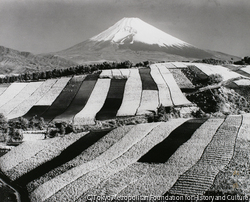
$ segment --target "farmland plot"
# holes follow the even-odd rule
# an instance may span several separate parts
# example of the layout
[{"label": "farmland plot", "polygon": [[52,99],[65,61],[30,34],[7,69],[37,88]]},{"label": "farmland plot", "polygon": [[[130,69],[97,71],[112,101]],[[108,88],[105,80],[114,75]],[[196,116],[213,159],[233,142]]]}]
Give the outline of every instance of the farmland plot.
[{"label": "farmland plot", "polygon": [[151,69],[147,68],[143,68],[138,70],[141,78],[142,84],[142,92],[140,105],[138,109],[137,110],[136,115],[146,114],[156,110],[159,105],[159,102],[158,89],[157,85],[152,77],[150,73],[151,71]]},{"label": "farmland plot", "polygon": [[[249,187],[250,183],[249,178],[250,180],[250,166],[249,168],[250,160],[249,156],[250,152],[250,139],[249,135],[250,129],[250,118],[249,114],[243,114],[243,118],[242,122],[235,145],[234,154],[228,165],[224,169],[219,172],[214,181],[212,187],[204,195],[213,195],[218,192],[222,195],[228,195],[226,194],[232,195],[236,192],[240,196],[250,196],[250,192]],[[245,201],[243,200],[237,200],[240,201]]]},{"label": "farmland plot", "polygon": [[192,63],[190,64],[195,66],[208,76],[212,74],[215,74],[215,72],[212,66],[212,65],[201,63]]},{"label": "farmland plot", "polygon": [[250,114],[244,114],[243,116],[242,125],[239,132],[238,137],[239,139],[243,139],[249,141],[250,141],[249,128],[250,130]]},{"label": "farmland plot", "polygon": [[23,101],[28,100],[32,93],[33,93],[41,86],[43,82],[30,82],[32,83],[28,83],[14,98],[4,105],[0,107],[0,111],[4,114],[6,115],[10,113],[13,109],[23,102]]},{"label": "farmland plot", "polygon": [[171,133],[167,138],[158,144],[153,147],[149,152],[144,155],[138,160],[139,162],[156,163],[165,163],[169,158],[179,147],[181,145],[191,138],[196,129],[200,127],[206,120],[207,119],[192,119],[187,121],[173,131]]},{"label": "farmland plot", "polygon": [[250,75],[250,65],[247,66],[243,68],[240,69]]},{"label": "farmland plot", "polygon": [[100,137],[100,135],[95,135],[91,135],[87,134],[86,136],[90,136],[91,139],[90,139],[83,144],[87,145],[85,144],[90,144],[90,140],[96,140],[96,141],[95,143],[88,147],[84,147],[87,149],[82,148],[83,151],[77,156],[71,160],[64,164],[58,167],[57,167],[45,174],[31,182],[27,185],[28,191],[29,192],[31,192],[40,185],[53,178],[63,173],[72,168],[80,165],[94,159],[103,153],[108,149],[114,144],[117,142],[129,132],[134,126],[124,126],[113,130],[103,137],[98,140],[94,137]]},{"label": "farmland plot", "polygon": [[53,103],[53,104],[40,116],[43,117],[46,122],[48,122],[52,120],[57,116],[65,111],[72,101],[74,97],[77,93],[85,77],[86,76],[74,76],[67,84],[65,87]]},{"label": "farmland plot", "polygon": [[[139,106],[141,98],[142,90],[142,84],[139,73],[138,69],[131,69],[130,71],[130,75],[126,83],[122,103],[118,111],[116,116],[134,116],[136,113],[136,111]],[[123,70],[127,70],[123,68],[122,72],[124,76],[128,72],[124,72]]]},{"label": "farmland plot", "polygon": [[[81,137],[66,148],[58,155],[52,159],[47,159],[43,164],[36,167],[30,172],[23,175],[16,180],[16,184],[17,183],[21,185],[24,186],[30,182],[34,181],[37,178],[39,178],[50,171],[56,167],[60,166],[71,160],[73,158],[78,155],[84,150],[92,145],[97,141],[108,133],[111,129],[107,129],[107,130],[96,131],[92,131],[86,134],[87,133],[82,133]],[[30,158],[29,161],[31,161]]]},{"label": "farmland plot", "polygon": [[[159,132],[159,128],[162,125],[159,125],[152,130],[151,132],[135,145],[121,156],[113,161],[108,165],[104,167],[102,167],[89,173],[84,176],[82,176],[82,179],[78,181],[78,186],[83,184],[81,191],[79,187],[77,192],[70,192],[68,195],[73,193],[77,193],[75,198],[69,198],[73,201],[76,197],[78,201],[82,201],[86,200],[86,197],[98,183],[102,182],[102,181],[107,179],[116,173],[126,168],[137,161],[140,157],[156,144],[167,136],[171,131],[172,130],[182,122],[179,120],[175,120],[171,123],[167,123],[164,128],[164,130],[161,130],[160,134]],[[157,130],[158,132],[154,133],[154,130]],[[82,196],[79,196],[81,194],[78,192],[82,192]],[[87,193],[84,193],[86,189]],[[76,183],[73,185],[76,186]],[[88,184],[85,182],[89,182]],[[78,195],[79,197],[78,199],[77,197]],[[70,189],[73,191],[72,188]]]},{"label": "farmland plot", "polygon": [[66,85],[70,79],[70,77],[66,77],[68,78],[52,79],[50,79],[45,81],[46,85],[40,87],[42,87],[42,88],[37,90],[29,101],[30,103],[30,100],[34,100],[31,102],[33,105],[29,104],[32,106],[27,112],[24,116],[24,118],[30,119],[34,116],[36,115],[39,117],[47,110]]},{"label": "farmland plot", "polygon": [[72,77],[64,77],[57,80],[56,79],[54,84],[44,96],[36,103],[35,102],[35,106],[48,106],[52,105],[52,104],[57,97],[67,84],[71,78]]},{"label": "farmland plot", "polygon": [[168,85],[168,86],[170,90],[171,95],[173,102],[174,105],[189,105],[191,104],[183,94],[177,84],[175,80],[170,72],[166,67],[162,65],[159,65],[157,66],[162,76],[165,81],[166,85]]},{"label": "farmland plot", "polygon": [[237,78],[241,77],[241,75],[228,69],[228,68],[220,66],[221,65],[211,65],[200,63],[193,63],[193,64],[206,74],[209,76],[209,75],[214,74],[219,74],[223,77],[223,81],[228,80],[233,78]]},{"label": "farmland plot", "polygon": [[[49,91],[56,81],[56,79],[49,79],[42,83],[36,91],[27,99],[20,104],[10,112],[7,116],[10,119],[16,118],[22,116],[27,113],[27,116],[24,117],[26,118],[32,118],[35,114],[32,117],[29,113],[29,110],[34,107],[31,107],[37,102]],[[28,113],[29,115],[28,117]]]},{"label": "farmland plot", "polygon": [[73,100],[70,104],[68,108],[61,114],[54,119],[54,121],[66,121],[72,122],[73,120],[74,115],[81,111],[86,104],[94,88],[96,83],[99,76],[99,74],[93,74],[87,76],[82,83],[79,90]]},{"label": "farmland plot", "polygon": [[132,70],[133,71],[137,69],[120,69],[119,69],[121,73],[122,76],[126,78],[128,78],[130,75],[130,71]]},{"label": "farmland plot", "polygon": [[96,114],[96,119],[99,120],[103,120],[115,118],[116,115],[121,105],[123,97],[125,84],[126,84],[127,79],[111,79],[110,89],[109,90],[104,104],[100,111]]},{"label": "farmland plot", "polygon": [[107,96],[109,90],[110,84],[111,79],[98,79],[98,80],[90,96],[90,97],[85,106],[80,112],[75,115],[73,122],[74,125],[85,125],[89,124],[91,125],[95,124],[95,117],[97,113],[102,107],[103,106]]},{"label": "farmland plot", "polygon": [[151,71],[151,69],[149,68],[141,68],[140,70],[139,68],[139,73],[141,78],[142,84],[142,90],[153,90],[158,91],[158,88],[155,82],[150,73]]},{"label": "farmland plot", "polygon": [[111,70],[109,69],[107,70],[102,70],[101,75],[100,73],[99,78],[103,79],[108,78],[109,79],[113,78],[113,75]]},{"label": "farmland plot", "polygon": [[[134,163],[125,168],[122,169],[114,172],[113,173],[110,178],[106,179],[102,181],[97,185],[89,190],[85,193],[85,197],[88,193],[96,193],[97,195],[102,194],[113,195],[117,195],[122,189],[136,181],[144,175],[149,167],[150,167],[150,164],[142,163],[138,163],[134,162]],[[171,120],[170,122],[162,123],[153,129],[147,137],[151,136],[155,138],[154,143],[155,145],[156,143],[161,141],[168,137],[175,128],[179,126],[184,122],[187,120],[185,119],[180,119],[176,120]],[[144,146],[142,146],[142,151],[141,149],[138,155],[143,155],[144,151]],[[132,154],[131,155],[132,160],[134,156],[133,154]],[[105,191],[105,193],[102,192]]]},{"label": "farmland plot", "polygon": [[186,69],[183,69],[181,70],[186,77],[195,85],[206,84],[208,80],[208,75],[206,74],[198,68],[197,67],[193,65],[189,65]]},{"label": "farmland plot", "polygon": [[173,76],[175,80],[179,87],[179,88],[184,89],[193,89],[194,87],[194,85],[192,83],[185,75],[182,71],[183,70],[177,69],[172,68],[174,69],[169,69],[169,70]]},{"label": "farmland plot", "polygon": [[152,111],[156,111],[158,106],[159,106],[159,100],[158,91],[154,90],[143,90],[142,92],[140,105],[138,109],[137,110],[136,115],[139,115],[152,113]]},{"label": "farmland plot", "polygon": [[50,139],[47,139],[39,141],[29,142],[25,142],[20,145],[16,147],[6,154],[0,158],[1,171],[5,174],[12,180],[16,179],[40,165],[47,161],[48,161],[61,153],[61,151],[71,144],[76,141],[84,135],[86,135],[83,133],[73,135],[69,135],[62,137],[58,137]]},{"label": "farmland plot", "polygon": [[9,86],[9,84],[0,84],[0,97],[1,95]]},{"label": "farmland plot", "polygon": [[29,120],[33,118],[34,116],[41,117],[41,113],[42,114],[51,106],[33,106],[27,113],[22,116],[22,117],[27,119]]},{"label": "farmland plot", "polygon": [[[164,80],[157,67],[157,65],[152,65],[150,66],[151,70],[151,73],[152,77],[156,83],[159,90],[158,95],[159,93],[159,103],[163,105],[164,106],[173,106],[172,100],[171,98],[169,89]],[[153,96],[151,99],[154,98]]]},{"label": "farmland plot", "polygon": [[[140,156],[139,152],[141,147],[147,151],[148,147],[156,141],[156,138],[151,136],[152,141],[146,138],[148,133],[160,123],[153,123],[149,124],[141,124],[137,125],[128,132],[124,137],[111,147],[105,152],[96,158],[81,165],[71,169],[64,173],[46,182],[40,186],[31,193],[31,201],[43,201],[47,199],[49,201],[61,201],[65,196],[69,200],[74,200],[71,198],[76,198],[80,196],[83,192],[84,184],[90,184],[87,182],[93,182],[85,179],[86,174],[92,171],[94,172],[98,172],[97,168],[103,169],[100,167],[106,165],[110,168],[115,168],[114,166],[110,165],[110,161],[115,162],[117,158],[121,158],[123,163],[120,165],[126,165],[128,160],[126,155],[123,155],[124,153],[128,155],[133,154],[136,156]],[[98,182],[94,175],[90,174],[90,178],[92,176],[95,178],[94,183]],[[73,195],[70,194],[72,191],[77,193]],[[128,159],[132,162],[134,160]],[[137,134],[135,137],[135,131]]]},{"label": "farmland plot", "polygon": [[164,66],[169,69],[174,68],[176,68],[176,66],[171,63],[159,63],[156,65]]},{"label": "farmland plot", "polygon": [[250,86],[250,80],[248,79],[238,79],[240,80],[232,81],[238,86]]},{"label": "farmland plot", "polygon": [[[112,194],[117,195],[119,192],[119,195],[146,195],[144,196],[154,195],[158,196],[163,194],[172,187],[180,175],[186,171],[197,162],[206,146],[211,140],[217,129],[222,123],[225,120],[221,119],[209,119],[199,127],[188,141],[180,146],[170,157],[165,163],[158,164],[138,163],[132,164],[131,168],[127,168],[121,172],[124,172],[128,169],[132,169],[136,170],[143,166],[148,167],[144,174],[138,179],[133,178],[129,176],[126,176],[121,173],[116,180],[123,178],[131,181],[130,183],[124,184],[120,187],[110,187],[110,189],[117,190],[115,193],[113,190]],[[106,186],[109,187],[109,185]]]},{"label": "farmland plot", "polygon": [[8,102],[16,96],[28,83],[12,83],[0,96],[0,107],[7,103]]},{"label": "farmland plot", "polygon": [[177,68],[187,68],[187,65],[185,63],[179,62],[172,62],[173,65]]},{"label": "farmland plot", "polygon": [[120,70],[118,69],[112,69],[111,72],[112,70],[112,75],[114,79],[119,79],[123,78],[123,76]]},{"label": "farmland plot", "polygon": [[223,169],[229,162],[233,155],[234,150],[235,140],[242,122],[242,116],[228,116],[225,121],[220,127],[216,133],[213,138],[204,151],[204,152],[199,161],[191,168],[182,175],[180,177],[174,185],[169,191],[171,194],[190,195],[204,195],[205,191],[209,189],[213,183],[214,180],[219,171]]}]

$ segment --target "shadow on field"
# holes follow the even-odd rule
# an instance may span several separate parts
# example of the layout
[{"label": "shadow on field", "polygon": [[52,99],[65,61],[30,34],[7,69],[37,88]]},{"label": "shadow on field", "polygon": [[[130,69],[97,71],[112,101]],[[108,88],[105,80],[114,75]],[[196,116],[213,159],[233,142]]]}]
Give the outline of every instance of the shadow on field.
[{"label": "shadow on field", "polygon": [[42,114],[51,106],[34,106],[22,117],[25,118],[29,120],[35,116],[41,117],[41,113]]},{"label": "shadow on field", "polygon": [[156,145],[138,160],[138,162],[153,163],[165,163],[178,148],[184,143],[188,140],[190,139],[193,134],[207,119],[192,119],[187,121],[171,132],[169,136],[161,142],[160,143]]},{"label": "shadow on field", "polygon": [[92,131],[87,134],[74,143],[72,144],[63,151],[62,151],[60,155],[49,161],[41,165],[29,172],[25,174],[16,180],[15,181],[18,185],[23,186],[24,186],[35,179],[43,175],[53,169],[67,162],[75,157],[92,145],[113,129],[105,129],[107,130]]},{"label": "shadow on field", "polygon": [[96,114],[96,119],[99,120],[104,120],[111,119],[115,118],[118,111],[121,105],[123,98],[125,86],[127,79],[111,79],[111,82],[108,94],[104,104],[100,111]]}]

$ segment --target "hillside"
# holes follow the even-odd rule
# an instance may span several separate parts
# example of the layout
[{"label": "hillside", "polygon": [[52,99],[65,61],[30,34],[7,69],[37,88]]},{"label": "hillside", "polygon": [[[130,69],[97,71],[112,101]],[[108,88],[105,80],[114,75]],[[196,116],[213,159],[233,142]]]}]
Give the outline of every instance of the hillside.
[{"label": "hillside", "polygon": [[51,54],[45,54],[35,55],[29,52],[23,52],[8,48],[1,46],[0,47],[0,74],[17,74],[27,72],[41,71],[48,70],[63,68],[68,68],[68,67],[77,65],[76,63],[57,56],[55,56]]},{"label": "hillside", "polygon": [[[195,63],[172,62],[170,63],[155,63],[147,67],[112,69],[106,69],[89,74],[77,75],[30,82],[17,82],[0,85],[0,110],[9,120],[5,119],[3,115],[0,116],[1,130],[0,168],[2,177],[11,187],[1,183],[5,190],[4,198],[16,197],[10,193],[16,190],[20,193],[23,201],[47,201],[88,201],[90,195],[148,197],[152,195],[166,198],[186,200],[193,195],[202,199],[209,196],[211,200],[219,199],[214,197],[250,197],[249,186],[249,117],[249,103],[244,94],[236,93],[243,87],[249,87],[250,77],[246,76],[249,68],[243,67],[228,68],[224,66]],[[7,145],[19,145],[14,147]],[[239,69],[246,72],[242,73]],[[23,133],[20,128],[24,129]]]},{"label": "hillside", "polygon": [[[116,197],[129,196],[146,197],[171,197],[186,200],[192,196],[201,199],[207,196],[212,197],[227,196],[249,197],[249,165],[249,136],[249,114],[230,116],[223,118],[197,119],[172,119],[167,122],[142,124],[120,127],[113,130],[93,131],[86,133],[70,134],[64,136],[35,141],[27,141],[16,147],[0,158],[0,170],[13,181],[15,188],[22,192],[22,198],[26,201],[88,201],[93,195],[112,196]],[[21,186],[26,191],[22,191]]]},{"label": "hillside", "polygon": [[[154,64],[147,68],[109,69],[99,72],[87,75],[75,75],[71,77],[64,77],[38,81],[40,82],[17,82],[13,83],[8,86],[2,85],[2,91],[0,95],[0,113],[2,113],[9,119],[15,119],[19,117],[23,117],[30,119],[35,115],[44,118],[45,122],[56,121],[64,121],[78,125],[84,125],[95,124],[98,120],[102,121],[122,117],[137,116],[149,114],[156,112],[157,108],[161,105],[165,107],[181,106],[192,106],[191,102],[187,100],[185,96],[176,82],[175,79],[167,67]],[[188,86],[191,86],[189,81]]]}]

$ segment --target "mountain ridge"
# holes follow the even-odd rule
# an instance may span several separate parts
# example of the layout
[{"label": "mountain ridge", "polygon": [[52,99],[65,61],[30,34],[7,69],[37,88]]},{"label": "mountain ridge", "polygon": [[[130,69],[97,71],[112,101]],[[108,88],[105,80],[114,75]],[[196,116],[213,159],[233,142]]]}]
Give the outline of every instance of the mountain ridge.
[{"label": "mountain ridge", "polygon": [[238,59],[240,58],[238,57],[227,54],[209,50],[203,50],[164,32],[145,22],[138,18],[123,18],[109,28],[90,38],[67,49],[54,53],[57,55],[68,59],[78,63],[84,63],[84,61],[107,60],[120,62],[124,60],[129,60],[133,62],[139,62],[145,60],[159,61],[160,60],[192,60],[210,58],[227,60],[231,60],[231,58]]},{"label": "mountain ridge", "polygon": [[78,64],[76,63],[52,54],[42,54],[36,55],[29,52],[16,50],[2,46],[0,46],[0,74],[11,74],[28,72],[39,71],[49,70],[57,68],[67,68],[70,66],[74,66]]},{"label": "mountain ridge", "polygon": [[63,69],[71,66],[75,66],[84,64],[108,62],[122,62],[129,60],[134,63],[137,63],[143,61],[191,61],[199,59],[204,59],[211,58],[219,60],[238,60],[241,58],[227,54],[210,50],[203,50],[164,32],[145,22],[138,18],[123,18],[113,25],[99,34],[96,35],[86,40],[66,49],[61,51],[34,55],[33,53],[23,51],[19,51],[2,46],[0,46],[0,74],[10,74],[39,71],[43,71],[61,68]]}]

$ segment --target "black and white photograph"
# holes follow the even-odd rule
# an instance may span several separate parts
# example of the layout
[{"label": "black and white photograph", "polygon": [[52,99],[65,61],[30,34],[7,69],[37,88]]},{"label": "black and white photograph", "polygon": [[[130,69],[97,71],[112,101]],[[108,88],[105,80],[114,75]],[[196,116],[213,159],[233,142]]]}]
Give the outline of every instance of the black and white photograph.
[{"label": "black and white photograph", "polygon": [[0,202],[146,202],[189,201],[193,202],[234,201],[250,202],[250,0],[244,0],[0,0]]}]

